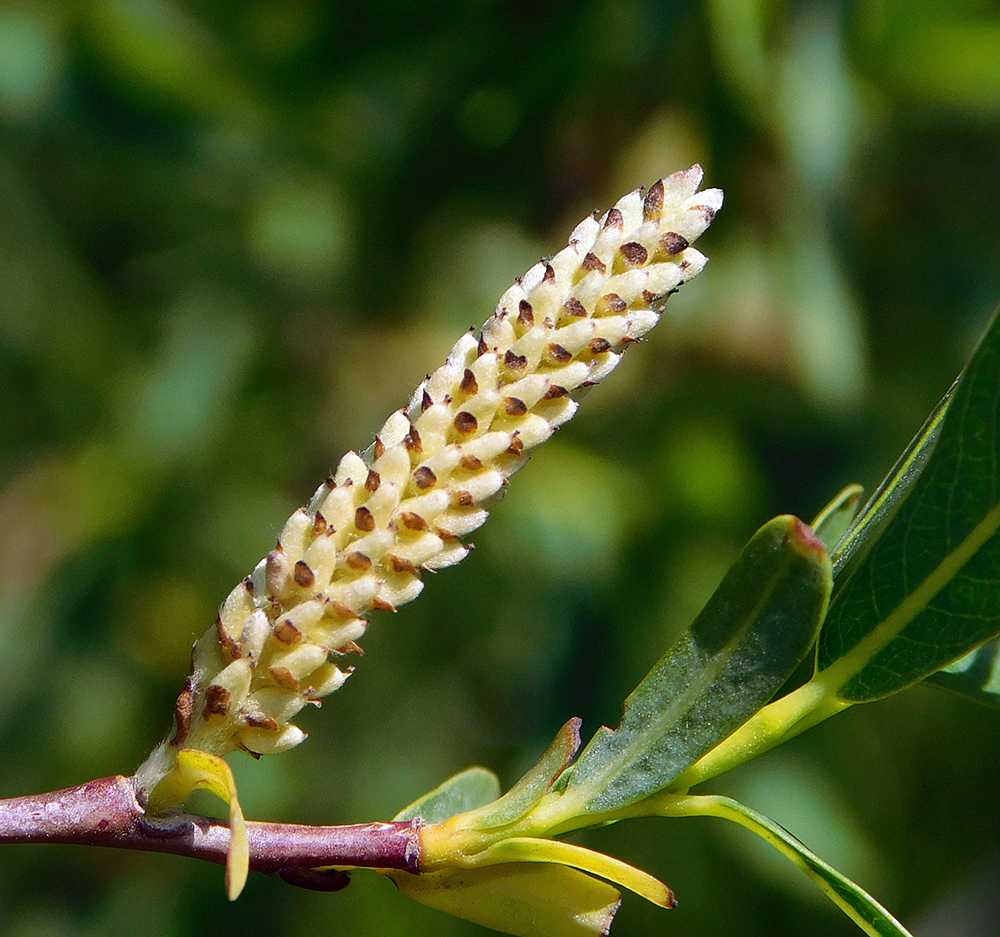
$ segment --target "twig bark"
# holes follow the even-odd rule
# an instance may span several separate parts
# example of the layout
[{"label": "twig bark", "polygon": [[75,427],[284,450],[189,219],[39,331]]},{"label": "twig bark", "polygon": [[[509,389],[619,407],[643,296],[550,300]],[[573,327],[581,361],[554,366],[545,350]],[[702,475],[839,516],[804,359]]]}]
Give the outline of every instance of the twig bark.
[{"label": "twig bark", "polygon": [[[132,778],[113,776],[55,792],[0,800],[0,844],[33,843],[62,843],[161,852],[225,864],[230,836],[228,825],[220,820],[186,814],[157,817],[148,816],[138,799]],[[316,826],[255,822],[247,822],[251,870],[281,875],[292,883],[313,888],[335,888],[347,883],[343,876],[311,876],[297,873],[323,866],[344,866],[419,871],[419,819],[405,822],[377,822],[344,826]]]}]

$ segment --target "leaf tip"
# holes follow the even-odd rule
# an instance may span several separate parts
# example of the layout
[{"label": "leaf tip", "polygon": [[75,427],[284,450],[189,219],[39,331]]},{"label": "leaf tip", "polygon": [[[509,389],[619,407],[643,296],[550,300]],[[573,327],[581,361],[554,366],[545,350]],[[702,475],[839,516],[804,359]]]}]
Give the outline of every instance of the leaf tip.
[{"label": "leaf tip", "polygon": [[813,553],[819,559],[829,561],[828,552],[824,543],[810,526],[797,517],[791,517],[791,524],[787,536],[787,542],[800,550],[803,555]]}]

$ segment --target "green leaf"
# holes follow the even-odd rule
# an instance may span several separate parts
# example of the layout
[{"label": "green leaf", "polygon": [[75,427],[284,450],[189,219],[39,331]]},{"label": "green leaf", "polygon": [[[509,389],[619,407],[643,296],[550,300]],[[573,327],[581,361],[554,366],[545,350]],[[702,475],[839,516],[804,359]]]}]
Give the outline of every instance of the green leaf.
[{"label": "green leaf", "polygon": [[607,934],[622,897],[616,888],[577,869],[545,863],[512,863],[479,868],[448,868],[416,875],[404,872],[386,872],[402,893],[419,902],[492,929],[519,937],[590,937]]},{"label": "green leaf", "polygon": [[971,698],[979,702],[1000,707],[1000,640],[994,639],[955,661],[927,678],[927,682]]},{"label": "green leaf", "polygon": [[734,821],[762,837],[788,858],[822,889],[833,902],[870,937],[912,937],[906,929],[884,908],[861,888],[818,857],[796,838],[777,823],[730,798],[718,796],[691,796],[669,799],[665,797],[662,813],[666,816],[714,816]]},{"label": "green leaf", "polygon": [[180,804],[195,790],[206,790],[226,802],[230,808],[229,820],[231,833],[226,865],[226,887],[229,900],[235,900],[243,890],[248,876],[250,855],[247,828],[238,796],[235,780],[228,763],[219,756],[197,749],[182,749],[177,751],[173,766],[160,780],[149,794],[148,809],[152,815],[163,813]]},{"label": "green leaf", "polygon": [[[885,528],[927,464],[937,439],[953,394],[958,384],[957,380],[935,408],[843,536],[830,551],[835,581],[834,594],[849,577],[852,569]],[[829,511],[829,507],[822,512],[818,521]]]},{"label": "green leaf", "polygon": [[852,484],[845,487],[820,513],[810,525],[815,534],[832,554],[836,545],[843,540],[855,517],[863,490],[859,484]]},{"label": "green leaf", "polygon": [[473,810],[496,800],[500,794],[500,783],[496,775],[487,769],[478,766],[469,768],[455,775],[411,804],[393,818],[397,821],[408,821],[419,815],[428,823],[438,823],[458,814]]},{"label": "green leaf", "polygon": [[670,888],[653,876],[622,861],[596,851],[562,841],[529,837],[512,837],[501,840],[469,858],[470,867],[485,867],[500,864],[526,862],[550,863],[568,866],[604,878],[618,886],[625,887],[654,904],[666,908],[676,908],[677,902]]},{"label": "green leaf", "polygon": [[916,478],[904,471],[884,492],[890,501],[901,487],[905,494],[888,520],[869,520],[868,541],[840,582],[820,638],[817,659],[819,678],[845,701],[857,702],[886,696],[944,667],[1000,632],[1000,483],[1000,323],[995,319],[950,395],[937,410],[909,450],[913,463],[926,462]]},{"label": "green leaf", "polygon": [[572,717],[561,729],[543,756],[505,795],[489,805],[488,809],[478,811],[474,820],[469,823],[477,829],[487,829],[511,824],[528,814],[546,792],[551,789],[577,752],[580,742],[579,730],[581,723],[580,717]]},{"label": "green leaf", "polygon": [[584,800],[588,812],[614,811],[667,787],[682,771],[732,733],[771,698],[810,649],[826,609],[831,587],[830,561],[826,551],[807,526],[792,516],[774,518],[754,535],[692,626],[657,664],[626,701],[618,729],[601,728],[568,773],[565,795]]}]

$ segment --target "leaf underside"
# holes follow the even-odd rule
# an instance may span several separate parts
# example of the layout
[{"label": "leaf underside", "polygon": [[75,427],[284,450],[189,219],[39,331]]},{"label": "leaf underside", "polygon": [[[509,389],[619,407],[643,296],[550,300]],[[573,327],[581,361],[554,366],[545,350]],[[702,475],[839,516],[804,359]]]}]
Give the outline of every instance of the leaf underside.
[{"label": "leaf underside", "polygon": [[663,789],[685,769],[739,727],[772,697],[812,646],[829,597],[831,585],[829,556],[808,527],[793,516],[776,517],[755,534],[696,620],[626,700],[618,729],[601,728],[568,773],[564,792],[585,798],[588,812],[613,811]]}]

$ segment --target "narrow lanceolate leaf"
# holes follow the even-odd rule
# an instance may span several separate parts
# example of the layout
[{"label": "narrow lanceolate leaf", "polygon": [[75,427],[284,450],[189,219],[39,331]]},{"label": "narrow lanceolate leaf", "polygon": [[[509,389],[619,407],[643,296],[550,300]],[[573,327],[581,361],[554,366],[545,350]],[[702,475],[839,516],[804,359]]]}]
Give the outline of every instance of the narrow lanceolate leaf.
[{"label": "narrow lanceolate leaf", "polygon": [[911,937],[908,931],[883,907],[861,888],[817,856],[800,841],[777,823],[730,798],[718,796],[681,797],[669,804],[663,815],[670,816],[715,816],[733,821],[756,833],[780,851],[800,869],[869,937]]},{"label": "narrow lanceolate leaf", "polygon": [[556,840],[527,837],[511,837],[498,842],[468,858],[468,867],[487,867],[492,865],[525,862],[549,863],[566,866],[599,876],[629,890],[651,902],[665,908],[675,908],[677,903],[671,889],[653,876],[620,860],[581,846]]},{"label": "narrow lanceolate leaf", "polygon": [[291,721],[300,710],[341,686],[351,669],[342,666],[343,655],[358,650],[370,610],[393,611],[422,591],[422,573],[458,563],[470,550],[462,540],[485,521],[488,508],[534,449],[575,413],[579,392],[609,376],[625,349],[655,325],[669,296],[701,270],[707,259],[690,245],[707,227],[723,202],[720,190],[698,191],[703,171],[696,166],[627,195],[601,217],[587,217],[573,232],[567,247],[532,268],[505,293],[479,334],[462,335],[444,364],[418,387],[409,404],[389,417],[366,456],[349,452],[308,503],[289,518],[274,549],[226,599],[216,623],[196,644],[190,678],[177,703],[174,733],[136,774],[140,787],[148,787],[169,771],[179,747],[196,748],[220,754],[239,747],[255,754],[277,753],[300,743],[306,735]]},{"label": "narrow lanceolate leaf", "polygon": [[846,701],[855,702],[883,697],[929,675],[1000,633],[1000,423],[1000,322],[995,318],[955,388],[935,430],[937,438],[921,473],[909,486],[905,498],[864,555],[838,588],[818,644],[818,678]]},{"label": "narrow lanceolate leaf", "polygon": [[585,802],[588,812],[614,811],[667,787],[681,772],[737,729],[772,697],[812,646],[832,589],[829,556],[809,528],[795,517],[785,516],[772,520],[755,534],[693,625],[626,700],[621,723],[615,731],[602,727],[569,772],[564,795]]}]

